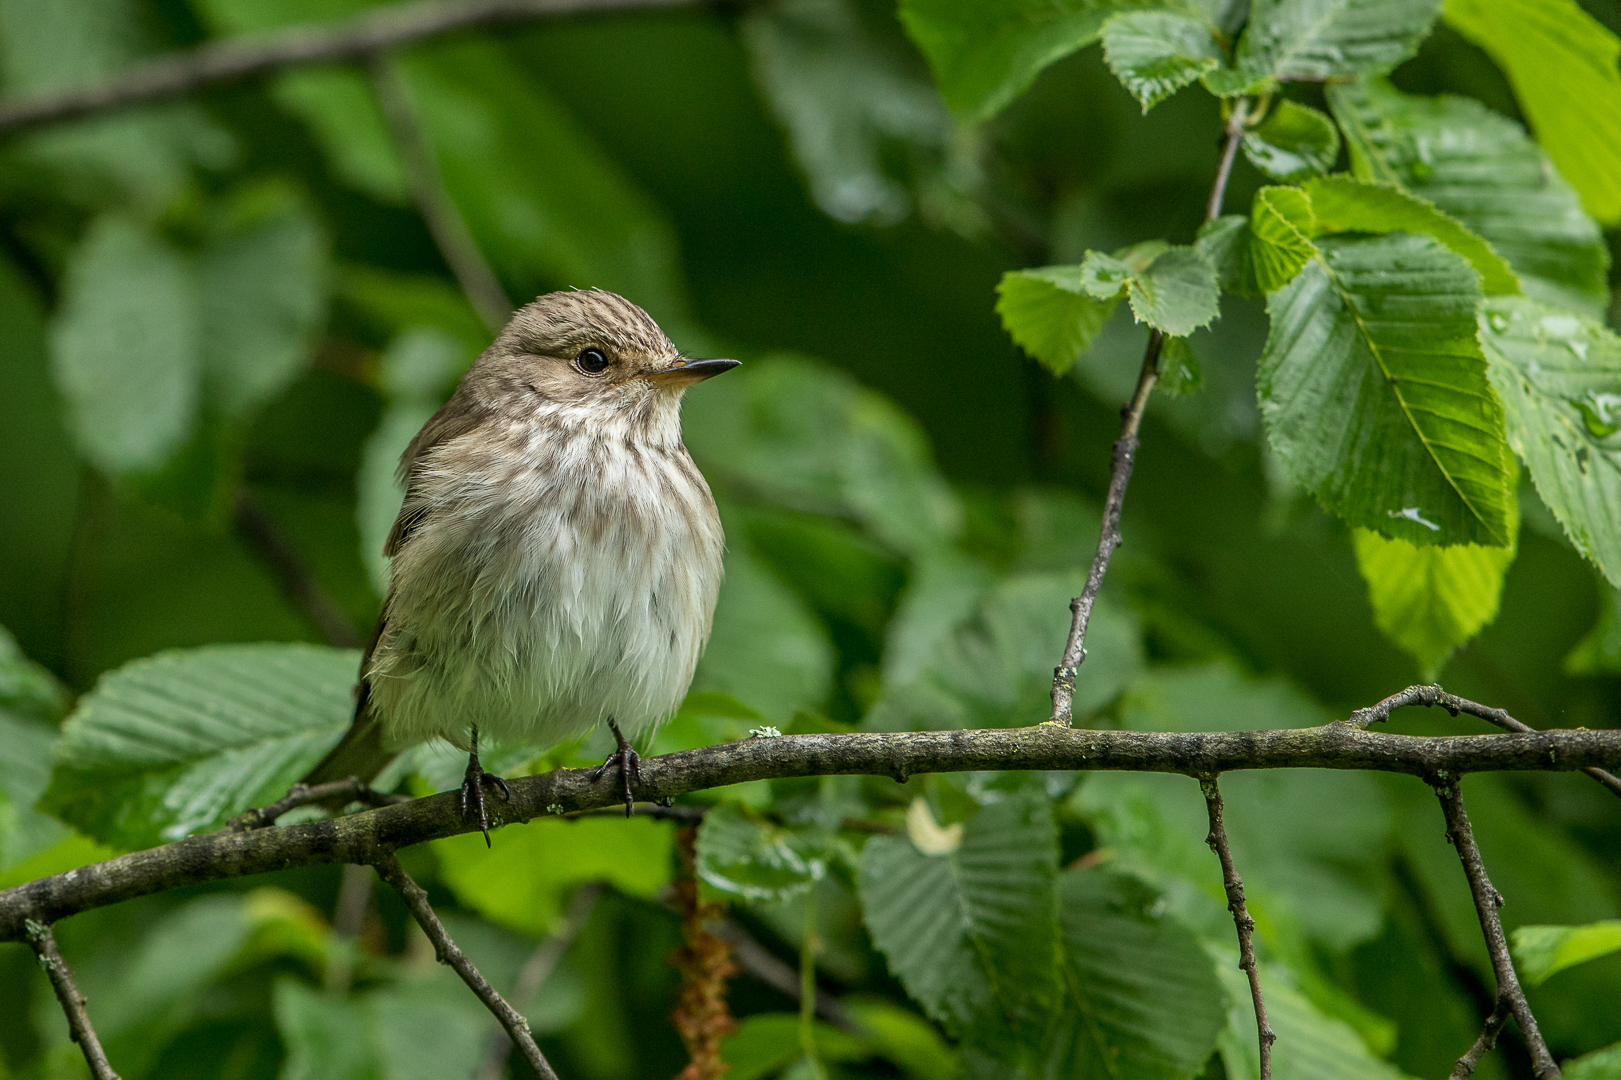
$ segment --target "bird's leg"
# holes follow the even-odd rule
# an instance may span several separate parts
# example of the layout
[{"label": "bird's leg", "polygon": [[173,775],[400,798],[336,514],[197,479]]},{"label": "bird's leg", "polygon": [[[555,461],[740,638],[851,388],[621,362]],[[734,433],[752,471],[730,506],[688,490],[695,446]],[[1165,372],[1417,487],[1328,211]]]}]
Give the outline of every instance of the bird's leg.
[{"label": "bird's leg", "polygon": [[634,806],[633,781],[640,783],[640,756],[622,734],[615,720],[609,717],[608,724],[617,744],[617,749],[609,755],[603,764],[592,772],[591,779],[595,781],[601,778],[609,767],[617,764],[621,773],[623,797],[627,817],[631,816]]},{"label": "bird's leg", "polygon": [[491,846],[484,788],[487,786],[494,787],[503,799],[510,800],[510,794],[507,786],[502,778],[484,771],[480,763],[478,753],[478,730],[475,724],[471,729],[471,749],[468,763],[460,793],[460,806],[463,819],[467,820],[476,816],[485,839],[487,847]]}]

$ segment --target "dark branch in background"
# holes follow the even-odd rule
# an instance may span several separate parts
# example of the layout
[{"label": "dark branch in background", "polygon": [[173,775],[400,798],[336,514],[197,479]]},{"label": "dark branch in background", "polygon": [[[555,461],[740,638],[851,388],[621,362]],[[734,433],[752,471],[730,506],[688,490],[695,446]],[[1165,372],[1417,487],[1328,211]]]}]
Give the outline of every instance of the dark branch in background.
[{"label": "dark branch in background", "polygon": [[247,489],[238,490],[233,506],[232,524],[238,536],[275,577],[283,592],[329,644],[341,648],[359,648],[363,642],[349,617],[327,592],[305,564],[284,532]]},{"label": "dark branch in background", "polygon": [[264,807],[250,810],[230,821],[228,828],[234,832],[244,832],[273,825],[283,815],[294,809],[308,805],[317,805],[340,799],[345,803],[360,802],[372,807],[385,806],[410,801],[410,797],[376,791],[355,778],[314,785],[295,784],[283,798]]},{"label": "dark branch in background", "polygon": [[370,904],[375,876],[369,867],[345,863],[331,924],[335,941],[324,973],[323,984],[327,991],[338,994],[346,993],[352,982],[357,957],[358,941]]},{"label": "dark branch in background", "polygon": [[509,296],[479,249],[461,213],[445,188],[437,160],[418,122],[409,94],[392,57],[375,53],[368,62],[371,80],[405,170],[414,203],[441,253],[471,305],[492,332],[498,331],[510,319],[513,309]]},{"label": "dark branch in background", "polygon": [[[802,1002],[803,986],[799,972],[771,952],[736,922],[728,919],[720,921],[714,928],[714,933],[728,944],[739,967],[746,973],[766,986],[797,1002]],[[815,998],[815,1012],[832,1025],[854,1033],[858,1026],[842,1002],[828,992],[818,989]]]},{"label": "dark branch in background", "polygon": [[[584,927],[604,890],[600,883],[589,883],[576,888],[558,926],[540,943],[520,970],[511,995],[516,1007],[525,1013],[532,1007],[536,994]],[[513,1044],[503,1027],[493,1032],[475,1080],[500,1080]]]},{"label": "dark branch in background", "polygon": [[1240,951],[1240,967],[1246,974],[1249,982],[1257,1025],[1259,1052],[1259,1080],[1271,1080],[1271,1048],[1277,1037],[1268,1022],[1253,943],[1255,921],[1248,911],[1243,883],[1233,860],[1224,826],[1222,798],[1216,777],[1212,776],[1199,781],[1207,803],[1209,826],[1206,843],[1217,855],[1221,865],[1228,908],[1234,919]]},{"label": "dark branch in background", "polygon": [[79,990],[72,970],[59,951],[51,927],[46,923],[30,920],[26,924],[26,938],[46,973],[69,1024],[71,1038],[79,1044],[94,1080],[119,1080],[118,1074],[112,1069],[89,1018],[86,999]]},{"label": "dark branch in background", "polygon": [[1510,1013],[1501,1003],[1495,1005],[1493,1010],[1486,1020],[1481,1034],[1462,1057],[1458,1061],[1449,1075],[1449,1080],[1468,1080],[1483,1055],[1495,1047],[1498,1036],[1508,1020]]},{"label": "dark branch in background", "polygon": [[0,135],[134,106],[176,99],[203,88],[229,84],[290,67],[361,61],[390,49],[431,37],[507,23],[566,16],[689,6],[694,0],[465,0],[461,2],[426,2],[380,9],[347,20],[297,26],[278,31],[221,40],[139,64],[99,85],[68,89],[14,101],[0,101]]},{"label": "dark branch in background", "polygon": [[[1488,1048],[1496,1034],[1491,1027],[1502,1028],[1504,1012],[1512,1015],[1520,1028],[1531,1056],[1533,1071],[1538,1080],[1559,1076],[1560,1071],[1543,1038],[1516,974],[1498,912],[1505,901],[1490,882],[1473,834],[1456,778],[1439,772],[1434,784],[1447,824],[1447,839],[1457,850],[1468,880],[1496,980],[1496,994],[1492,1016],[1471,1054],[1478,1060],[1476,1049],[1484,1041]],[[1467,1055],[1454,1070],[1453,1077],[1466,1067]]]},{"label": "dark branch in background", "polygon": [[[901,778],[924,773],[990,770],[1135,771],[1176,773],[1197,777],[1247,769],[1324,768],[1398,772],[1422,778],[1487,771],[1570,771],[1591,766],[1621,766],[1621,730],[1572,730],[1455,736],[1409,736],[1363,730],[1343,720],[1316,728],[1241,732],[1150,732],[1068,729],[1046,724],[1027,728],[884,733],[832,733],[753,738],[644,759],[638,794],[650,803],[747,780],[828,775],[884,775]],[[373,864],[390,851],[471,830],[459,811],[457,792],[448,792],[342,817],[289,826],[203,834],[0,890],[0,940],[21,940],[27,918],[49,922],[90,909],[181,886],[309,865],[357,862]],[[511,799],[494,804],[496,825],[621,805],[614,776],[591,780],[592,769],[563,769],[509,781]]]},{"label": "dark branch in background", "polygon": [[[1396,709],[1410,705],[1441,706],[1454,716],[1464,713],[1486,721],[1505,730],[1522,733],[1538,730],[1514,718],[1504,710],[1483,705],[1446,692],[1439,685],[1415,685],[1407,688],[1367,708],[1359,710],[1352,715],[1350,722],[1365,730],[1375,723],[1385,722]],[[1621,778],[1603,768],[1590,767],[1582,770],[1621,798]]]},{"label": "dark branch in background", "polygon": [[372,861],[380,877],[398,892],[412,915],[433,944],[439,961],[452,967],[474,993],[496,1017],[525,1060],[542,1080],[558,1080],[535,1041],[526,1020],[495,990],[455,943],[431,907],[426,893],[406,872],[393,854],[389,852]]},{"label": "dark branch in background", "polygon": [[[1115,549],[1123,542],[1120,526],[1123,504],[1139,444],[1139,430],[1149,397],[1157,381],[1164,334],[1156,328],[1150,331],[1139,377],[1131,400],[1122,409],[1122,431],[1113,448],[1110,477],[1098,544],[1082,594],[1071,601],[1072,625],[1059,666],[1054,670],[1050,723],[1068,727],[1073,723],[1072,706],[1078,669],[1086,657],[1084,645],[1090,616]],[[1207,221],[1219,216],[1236,151],[1243,134],[1248,105],[1245,98],[1234,102],[1225,127],[1223,149],[1207,205]]]}]

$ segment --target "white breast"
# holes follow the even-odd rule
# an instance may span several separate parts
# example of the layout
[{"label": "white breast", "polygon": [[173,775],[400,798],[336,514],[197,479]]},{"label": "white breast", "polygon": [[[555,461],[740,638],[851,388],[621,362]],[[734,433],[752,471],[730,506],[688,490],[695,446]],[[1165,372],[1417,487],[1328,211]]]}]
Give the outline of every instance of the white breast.
[{"label": "white breast", "polygon": [[420,474],[431,510],[394,560],[385,631],[368,670],[372,699],[389,742],[399,747],[440,735],[465,751],[473,724],[482,735],[547,747],[614,718],[632,738],[666,718],[683,698],[709,632],[721,574],[722,532],[709,490],[673,431],[664,439],[644,426],[585,424],[559,407],[550,422],[514,424],[469,446],[465,438],[433,452]]}]

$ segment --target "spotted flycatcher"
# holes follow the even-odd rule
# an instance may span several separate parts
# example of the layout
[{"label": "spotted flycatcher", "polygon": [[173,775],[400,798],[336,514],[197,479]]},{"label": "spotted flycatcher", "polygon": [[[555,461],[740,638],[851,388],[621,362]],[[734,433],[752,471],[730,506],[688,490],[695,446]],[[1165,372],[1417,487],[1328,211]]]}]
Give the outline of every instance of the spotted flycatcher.
[{"label": "spotted flycatcher", "polygon": [[463,815],[478,819],[488,841],[486,786],[506,794],[505,784],[479,766],[480,735],[545,749],[606,722],[619,747],[597,773],[617,764],[628,814],[639,761],[629,743],[670,715],[684,696],[708,636],[722,572],[723,533],[713,498],[681,440],[679,406],[685,388],[738,365],[731,359],[686,360],[643,309],[612,293],[596,290],[549,293],[518,311],[404,452],[398,471],[407,493],[384,549],[390,563],[390,589],[362,662],[353,724],[339,745],[304,779],[309,784],[352,777],[368,782],[404,747],[439,736],[470,755],[461,795]]}]

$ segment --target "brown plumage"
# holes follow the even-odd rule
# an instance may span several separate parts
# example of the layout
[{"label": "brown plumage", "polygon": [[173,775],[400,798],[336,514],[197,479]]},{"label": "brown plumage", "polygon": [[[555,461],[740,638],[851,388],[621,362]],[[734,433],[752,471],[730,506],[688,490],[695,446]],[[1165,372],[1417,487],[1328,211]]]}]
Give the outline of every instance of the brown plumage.
[{"label": "brown plumage", "polygon": [[[678,405],[685,387],[736,365],[730,360],[685,360],[645,311],[615,294],[594,290],[546,294],[519,311],[469,371],[452,397],[424,426],[401,457],[405,499],[384,551],[391,558],[389,594],[362,663],[355,721],[342,742],[305,779],[312,783],[355,776],[368,781],[403,747],[440,736],[472,755],[464,798],[483,807],[475,743],[480,733],[545,749],[605,721],[636,737],[666,718],[683,698],[709,631],[721,573],[722,533],[712,496],[681,442]],[[633,756],[622,757],[628,795]]]}]

